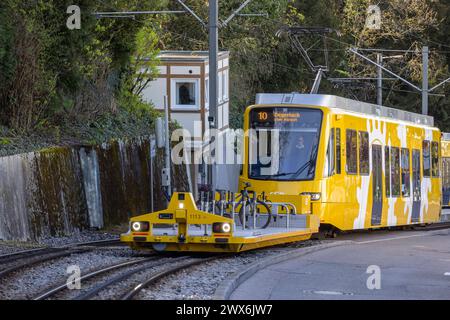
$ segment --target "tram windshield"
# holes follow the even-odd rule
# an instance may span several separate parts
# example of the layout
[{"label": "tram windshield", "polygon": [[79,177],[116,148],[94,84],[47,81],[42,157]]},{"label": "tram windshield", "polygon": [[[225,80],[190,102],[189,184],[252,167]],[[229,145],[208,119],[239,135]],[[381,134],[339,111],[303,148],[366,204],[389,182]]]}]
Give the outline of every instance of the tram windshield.
[{"label": "tram windshield", "polygon": [[249,154],[249,177],[253,179],[289,181],[310,180],[314,179],[322,118],[322,111],[316,109],[275,107],[276,108],[260,108],[250,111]]}]

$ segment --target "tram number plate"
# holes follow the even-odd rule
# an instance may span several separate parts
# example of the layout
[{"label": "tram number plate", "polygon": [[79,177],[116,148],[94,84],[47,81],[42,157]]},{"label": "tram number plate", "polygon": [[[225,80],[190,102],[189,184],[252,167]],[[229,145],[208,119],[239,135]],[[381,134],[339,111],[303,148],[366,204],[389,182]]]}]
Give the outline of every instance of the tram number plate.
[{"label": "tram number plate", "polygon": [[206,218],[204,216],[203,218],[201,214],[191,213],[189,215],[189,219],[192,220],[201,220]]}]

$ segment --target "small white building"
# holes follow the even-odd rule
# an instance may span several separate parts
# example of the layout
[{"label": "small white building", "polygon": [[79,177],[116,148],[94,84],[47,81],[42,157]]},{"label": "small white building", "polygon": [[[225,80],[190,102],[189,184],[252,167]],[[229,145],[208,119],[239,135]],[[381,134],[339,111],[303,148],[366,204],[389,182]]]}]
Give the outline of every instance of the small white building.
[{"label": "small white building", "polygon": [[[157,109],[164,110],[164,97],[167,96],[169,111],[169,118],[176,121],[185,129],[189,131],[193,140],[191,147],[193,153],[195,148],[201,148],[201,142],[204,132],[208,128],[209,106],[209,55],[207,51],[163,51],[157,56],[160,62],[159,68],[159,75],[142,91],[143,99],[154,104]],[[229,52],[221,51],[218,58],[218,110],[217,114],[218,129],[223,130],[229,128]],[[190,176],[192,190],[196,193],[193,181],[199,181],[198,166],[191,166]]]}]

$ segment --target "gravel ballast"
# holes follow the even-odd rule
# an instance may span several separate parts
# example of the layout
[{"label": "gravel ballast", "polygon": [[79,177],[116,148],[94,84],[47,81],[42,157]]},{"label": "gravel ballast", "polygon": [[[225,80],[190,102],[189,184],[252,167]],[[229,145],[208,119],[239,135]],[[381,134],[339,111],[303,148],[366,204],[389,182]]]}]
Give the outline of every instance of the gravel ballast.
[{"label": "gravel ballast", "polygon": [[[238,272],[244,270],[251,264],[265,258],[288,252],[295,249],[317,245],[323,241],[309,240],[300,242],[235,254],[228,256],[218,255],[216,259],[191,267],[164,278],[151,287],[144,289],[134,298],[144,300],[206,300],[213,299],[215,291],[221,283]],[[32,299],[46,289],[65,282],[68,278],[67,267],[73,265],[79,265],[82,275],[118,263],[132,260],[146,255],[146,253],[134,252],[127,247],[113,247],[111,248],[99,248],[92,251],[73,254],[69,257],[57,259],[30,267],[6,277],[0,282],[0,299]],[[109,300],[117,300],[127,291],[157,272],[164,270],[168,264],[173,265],[179,259],[172,259],[181,255],[176,254],[167,256],[163,255],[157,259],[162,265],[151,267],[133,275],[126,279],[103,290],[92,299]],[[144,265],[140,263],[135,265],[125,267],[83,282],[81,290],[66,290],[51,299],[72,299],[85,292],[92,287],[131,270],[140,268]],[[113,239],[118,237],[112,234],[95,232],[84,232],[70,237],[58,238],[49,238],[44,241],[48,246],[61,246],[83,242]],[[0,244],[0,249],[8,247]],[[153,262],[146,262],[150,266]],[[17,250],[15,246],[12,250]]]},{"label": "gravel ballast", "polygon": [[36,249],[38,248],[42,248],[43,246],[38,244],[30,243],[16,242],[12,242],[0,241],[0,255],[5,255],[23,251],[28,250]]},{"label": "gravel ballast", "polygon": [[32,249],[46,247],[58,247],[78,244],[81,243],[96,241],[118,239],[119,235],[113,233],[86,230],[82,231],[77,231],[70,235],[57,237],[50,236],[44,237],[37,242],[31,241],[26,242],[12,241],[0,241],[0,255],[7,254]]},{"label": "gravel ballast", "polygon": [[94,231],[84,230],[85,231],[80,231],[73,234],[69,236],[57,237],[51,237],[43,238],[39,241],[44,245],[49,246],[63,246],[80,243],[96,241],[117,239],[120,237],[116,234],[111,233]]},{"label": "gravel ballast", "polygon": [[80,268],[81,274],[87,273],[97,269],[121,262],[128,261],[135,258],[129,249],[124,247],[115,249],[98,249],[82,253],[76,253],[71,256],[46,262],[41,264],[20,270],[2,279],[0,286],[0,299],[31,299],[46,289],[65,282],[71,274],[67,273],[68,266],[76,266]]},{"label": "gravel ballast", "polygon": [[159,281],[155,286],[143,289],[135,299],[148,300],[208,300],[212,299],[216,289],[224,280],[230,277],[234,274],[244,269],[249,265],[259,260],[295,249],[303,247],[308,247],[320,244],[321,241],[308,240],[301,242],[272,248],[250,251],[211,261],[199,265],[185,270],[180,271]]}]

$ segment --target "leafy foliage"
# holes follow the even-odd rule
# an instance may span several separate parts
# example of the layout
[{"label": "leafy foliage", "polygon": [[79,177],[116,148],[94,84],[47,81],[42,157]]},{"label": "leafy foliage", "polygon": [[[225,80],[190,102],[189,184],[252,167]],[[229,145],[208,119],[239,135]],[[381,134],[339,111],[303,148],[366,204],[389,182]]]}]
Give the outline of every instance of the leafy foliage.
[{"label": "leafy foliage", "polygon": [[[151,106],[143,103],[139,98],[125,94],[124,86],[131,92],[137,66],[134,56],[135,52],[146,54],[150,58],[147,62],[150,78],[155,71],[153,67],[156,53],[155,38],[150,38],[153,45],[141,48],[145,39],[143,35],[143,19],[97,19],[92,13],[98,11],[131,10],[140,10],[144,8],[142,2],[137,0],[124,2],[112,0],[104,1],[81,0],[77,2],[82,14],[82,26],[80,30],[69,30],[65,25],[69,15],[65,12],[72,1],[64,0],[5,0],[1,3],[0,18],[0,122],[16,132],[29,133],[39,130],[60,131],[79,123],[89,123],[105,117],[116,117],[123,103],[127,112],[136,112],[139,117],[144,111],[151,115]],[[153,1],[152,6],[157,9],[160,5],[160,1]]]},{"label": "leafy foliage", "polygon": [[[133,19],[98,19],[90,13],[98,11],[154,10],[158,9],[181,10],[177,1],[161,0],[144,1],[136,0],[77,0],[83,14],[81,31],[66,29],[67,7],[73,3],[68,0],[1,0],[0,5],[0,125],[14,131],[14,135],[33,132],[47,132],[62,140],[64,135],[78,136],[73,127],[81,130],[80,137],[89,137],[91,133],[98,138],[109,136],[114,130],[123,135],[119,122],[148,130],[156,114],[149,104],[143,102],[139,95],[145,87],[155,76],[158,50],[208,50],[208,30],[189,14],[137,16]],[[376,68],[347,51],[350,46],[392,49],[410,49],[418,52],[400,53],[404,57],[384,60],[386,66],[420,86],[421,80],[421,46],[430,46],[430,87],[449,77],[450,51],[450,4],[445,0],[384,0],[377,2],[382,12],[381,30],[370,30],[365,27],[368,6],[374,2],[367,0],[260,0],[251,2],[241,13],[267,13],[267,17],[251,17],[237,16],[227,26],[220,29],[220,48],[231,52],[231,123],[233,127],[241,127],[243,110],[254,101],[257,92],[309,92],[315,76],[287,38],[275,35],[282,26],[324,26],[339,30],[343,36],[330,35],[327,40],[330,50],[330,77],[376,77]],[[420,113],[421,104],[420,94],[400,81],[384,81],[384,104]],[[321,83],[321,92],[327,92],[371,102],[376,99],[374,82],[362,81],[341,86],[325,80]],[[430,111],[441,129],[450,131],[450,97],[441,95],[448,93],[449,83],[436,90],[439,95],[430,97]],[[204,21],[208,21],[208,0],[186,0],[186,2]],[[222,21],[241,5],[242,0],[219,1]],[[310,55],[315,62],[323,57],[320,37],[306,42]],[[375,59],[375,53],[365,52],[370,58]],[[144,128],[136,123],[140,121],[145,124]]]},{"label": "leafy foliage", "polygon": [[[231,99],[232,113],[230,119],[234,127],[241,127],[243,111],[247,105],[252,104],[256,92],[309,92],[315,76],[292,46],[288,39],[275,37],[276,32],[282,25],[323,26],[339,30],[342,36],[330,35],[331,39],[327,39],[330,51],[330,78],[339,77],[372,78],[376,76],[376,68],[346,51],[350,47],[356,47],[418,50],[418,53],[405,53],[403,59],[393,59],[385,60],[386,66],[415,83],[421,84],[421,46],[426,45],[430,46],[430,85],[432,86],[449,76],[449,3],[444,0],[395,0],[378,2],[382,12],[382,26],[380,30],[371,30],[365,27],[368,14],[367,10],[372,1],[366,0],[290,0],[274,1],[252,1],[243,13],[267,12],[268,17],[236,17],[227,27],[220,30],[220,48],[231,52]],[[162,49],[195,50],[207,50],[207,31],[191,15],[161,16],[155,24],[160,40]],[[398,81],[384,81],[384,104],[416,112],[421,112],[421,99],[419,93]],[[371,102],[376,100],[375,83],[366,81],[353,83],[349,86],[337,86],[333,83],[323,80],[321,86],[321,92],[327,92]],[[430,96],[430,112],[436,119],[438,125],[444,130],[450,130],[449,115],[450,97]],[[313,61],[321,60],[324,48],[319,45],[323,39],[317,37],[306,44]],[[202,19],[207,20],[208,9],[206,0],[191,0],[186,2]],[[220,15],[222,19],[226,17],[243,2],[238,0],[220,2]],[[169,5],[169,9],[180,9],[175,2]],[[448,85],[439,89],[439,93],[445,92]],[[369,54],[370,58],[375,59],[375,54]]]}]

